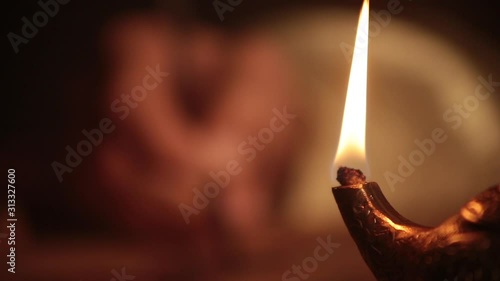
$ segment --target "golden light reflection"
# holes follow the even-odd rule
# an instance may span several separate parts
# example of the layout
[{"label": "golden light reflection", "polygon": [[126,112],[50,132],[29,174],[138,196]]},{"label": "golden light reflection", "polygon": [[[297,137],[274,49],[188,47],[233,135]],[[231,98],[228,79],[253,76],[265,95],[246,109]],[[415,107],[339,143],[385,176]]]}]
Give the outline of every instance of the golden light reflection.
[{"label": "golden light reflection", "polygon": [[341,133],[338,147],[333,166],[332,176],[334,179],[337,167],[344,166],[360,169],[367,173],[367,168],[365,148],[366,114],[367,74],[368,50],[369,14],[369,0],[365,0],[361,10],[355,42],[354,51],[351,67],[343,118]]}]

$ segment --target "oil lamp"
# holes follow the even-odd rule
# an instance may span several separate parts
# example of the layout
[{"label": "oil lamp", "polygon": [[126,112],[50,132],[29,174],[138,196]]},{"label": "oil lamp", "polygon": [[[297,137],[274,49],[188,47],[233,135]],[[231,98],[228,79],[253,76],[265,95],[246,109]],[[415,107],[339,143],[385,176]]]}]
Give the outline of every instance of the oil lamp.
[{"label": "oil lamp", "polygon": [[401,216],[385,198],[378,184],[374,182],[367,182],[362,170],[369,171],[365,155],[366,106],[367,83],[368,41],[364,42],[360,34],[368,34],[369,22],[369,2],[365,0],[360,15],[347,93],[340,139],[333,167],[338,167],[337,178],[341,186],[331,188],[344,222],[350,234],[354,240],[364,260],[378,280],[419,280],[423,281],[466,280],[500,280],[500,185],[489,188],[464,205],[459,212],[436,227],[421,226]]}]

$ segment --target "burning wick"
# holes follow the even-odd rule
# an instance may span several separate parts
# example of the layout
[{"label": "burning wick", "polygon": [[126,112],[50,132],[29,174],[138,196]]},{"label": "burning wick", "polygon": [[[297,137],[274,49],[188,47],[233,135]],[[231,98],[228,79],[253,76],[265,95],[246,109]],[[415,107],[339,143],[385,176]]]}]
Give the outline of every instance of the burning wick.
[{"label": "burning wick", "polygon": [[338,170],[337,177],[337,181],[343,186],[358,185],[367,183],[366,182],[366,178],[362,172],[361,170],[354,169],[346,167],[340,167]]}]

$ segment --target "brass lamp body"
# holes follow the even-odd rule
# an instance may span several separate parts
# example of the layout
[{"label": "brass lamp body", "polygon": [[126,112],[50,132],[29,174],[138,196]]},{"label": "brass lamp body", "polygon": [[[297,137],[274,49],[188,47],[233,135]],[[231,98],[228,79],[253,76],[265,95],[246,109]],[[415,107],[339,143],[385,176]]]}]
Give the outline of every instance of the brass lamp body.
[{"label": "brass lamp body", "polygon": [[400,215],[390,204],[386,199],[377,183],[370,182],[336,187],[332,191],[344,221],[362,256],[377,280],[419,280],[423,281],[466,280],[500,280],[500,185],[492,187],[481,193],[463,207],[459,213],[451,217],[438,226],[433,228],[418,225]]}]

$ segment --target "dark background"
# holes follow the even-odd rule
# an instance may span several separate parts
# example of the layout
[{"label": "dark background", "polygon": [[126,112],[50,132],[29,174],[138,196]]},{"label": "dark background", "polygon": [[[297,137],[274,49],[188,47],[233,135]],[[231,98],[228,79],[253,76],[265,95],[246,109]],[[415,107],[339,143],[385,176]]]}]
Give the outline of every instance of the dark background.
[{"label": "dark background", "polygon": [[[85,70],[94,69],[99,62],[97,43],[100,29],[107,20],[124,11],[157,8],[164,9],[170,17],[176,18],[180,22],[199,21],[235,31],[244,24],[252,24],[253,19],[284,10],[318,6],[338,6],[347,7],[357,10],[361,1],[243,1],[234,12],[224,14],[226,19],[221,23],[211,1],[164,1],[160,6],[153,1],[72,1],[61,7],[59,13],[26,44],[21,44],[19,53],[15,54],[6,35],[9,32],[19,33],[22,26],[21,18],[25,16],[29,18],[40,9],[36,1],[10,1],[11,7],[3,9],[4,31],[5,36],[3,42],[6,58],[5,96],[7,108],[3,111],[2,126],[6,137],[1,141],[6,144],[36,135],[39,143],[53,132],[64,129],[65,104],[74,97],[63,96],[60,82],[76,74],[83,74],[89,79],[97,79],[99,73],[89,73]],[[465,26],[472,28],[476,34],[498,47],[500,40],[500,24],[498,20],[499,4],[494,1],[415,1],[405,6],[405,13],[398,16],[404,19],[431,22],[430,26],[445,33],[449,30],[461,29],[461,26],[449,26],[447,19],[456,18]],[[372,1],[371,10],[383,9],[387,1]],[[455,38],[457,45],[468,40],[465,36]],[[435,11],[442,16],[437,18]],[[46,143],[42,146],[47,148]]]}]

